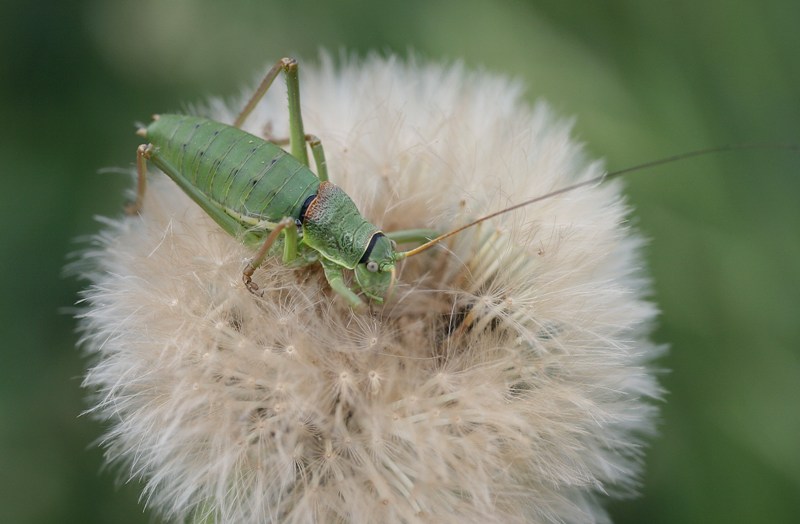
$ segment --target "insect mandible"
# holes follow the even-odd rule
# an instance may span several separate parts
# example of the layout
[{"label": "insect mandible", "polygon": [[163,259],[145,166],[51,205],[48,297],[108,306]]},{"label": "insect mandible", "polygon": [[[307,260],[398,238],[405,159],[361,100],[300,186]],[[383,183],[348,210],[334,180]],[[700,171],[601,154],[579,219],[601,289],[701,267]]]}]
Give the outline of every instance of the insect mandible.
[{"label": "insect mandible", "polygon": [[[258,250],[243,270],[242,279],[248,290],[257,294],[258,286],[251,278],[268,254],[281,255],[283,263],[295,267],[320,262],[329,285],[355,309],[365,309],[366,303],[345,281],[344,270],[354,271],[353,285],[371,300],[381,303],[391,295],[396,279],[396,267],[399,261],[422,252],[455,234],[489,219],[544,199],[636,170],[706,153],[763,146],[738,145],[718,147],[689,152],[589,179],[525,201],[480,218],[444,234],[432,229],[418,229],[384,232],[363,217],[350,197],[340,188],[329,181],[323,147],[317,136],[305,133],[301,116],[298,65],[294,59],[284,57],[271,68],[231,126],[205,118],[175,114],[156,115],[148,126],[140,128],[136,133],[149,140],[137,148],[137,198],[126,209],[129,214],[141,212],[146,186],[147,161],[151,162],[167,175],[193,200],[228,233]],[[281,71],[286,79],[289,110],[289,153],[281,148],[283,140],[267,141],[242,130],[241,126]],[[397,244],[419,244],[409,251],[398,251]],[[308,152],[310,147],[317,173],[310,170]]]}]

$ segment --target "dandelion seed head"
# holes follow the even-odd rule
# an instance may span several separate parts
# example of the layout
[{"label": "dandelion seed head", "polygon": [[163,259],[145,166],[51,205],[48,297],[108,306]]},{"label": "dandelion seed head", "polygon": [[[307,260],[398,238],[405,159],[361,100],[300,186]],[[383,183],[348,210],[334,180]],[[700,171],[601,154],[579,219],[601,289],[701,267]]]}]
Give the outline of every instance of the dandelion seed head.
[{"label": "dandelion seed head", "polygon": [[[601,505],[604,496],[628,494],[635,488],[644,437],[651,432],[659,390],[649,366],[659,351],[646,339],[656,308],[642,299],[647,287],[638,254],[642,241],[625,223],[627,211],[616,183],[582,188],[493,219],[401,263],[395,297],[363,314],[355,313],[331,291],[319,267],[289,268],[270,258],[252,277],[264,294],[256,297],[241,285],[241,270],[253,253],[218,227],[163,174],[152,173],[142,215],[110,221],[83,256],[82,275],[90,281],[81,322],[83,344],[93,360],[84,383],[93,393],[91,413],[109,424],[103,443],[109,462],[123,464],[125,475],[145,480],[145,501],[171,521],[210,515],[218,522],[595,522],[608,520]],[[305,129],[322,138],[332,180],[350,194],[363,214],[386,231],[426,227],[445,231],[517,202],[599,175],[600,165],[588,161],[569,135],[570,123],[555,117],[545,104],[526,105],[518,85],[503,78],[463,68],[376,57],[336,66],[325,56],[319,66],[300,66]],[[285,92],[275,87],[246,122],[248,131],[288,136]],[[239,109],[214,100],[204,114],[230,123]]]}]

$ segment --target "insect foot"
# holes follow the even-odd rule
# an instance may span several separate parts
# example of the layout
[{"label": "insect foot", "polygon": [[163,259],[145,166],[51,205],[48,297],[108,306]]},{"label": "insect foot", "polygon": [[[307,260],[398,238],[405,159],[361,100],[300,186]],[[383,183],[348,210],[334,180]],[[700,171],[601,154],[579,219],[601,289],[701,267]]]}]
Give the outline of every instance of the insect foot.
[{"label": "insect foot", "polygon": [[141,210],[141,206],[135,201],[130,201],[125,204],[124,209],[124,213],[128,216],[132,216],[140,214]]},{"label": "insect foot", "polygon": [[251,293],[257,296],[263,297],[264,293],[259,291],[259,287],[256,283],[252,281],[252,275],[254,274],[256,267],[249,261],[246,267],[242,274],[242,279],[245,286]]}]

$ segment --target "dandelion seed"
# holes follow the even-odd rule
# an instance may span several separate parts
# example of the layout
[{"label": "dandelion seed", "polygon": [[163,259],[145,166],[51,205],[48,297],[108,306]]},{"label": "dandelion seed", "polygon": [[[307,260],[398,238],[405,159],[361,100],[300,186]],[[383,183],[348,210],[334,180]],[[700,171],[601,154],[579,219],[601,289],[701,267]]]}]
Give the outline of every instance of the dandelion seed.
[{"label": "dandelion seed", "polygon": [[[642,438],[651,432],[659,388],[648,368],[659,352],[646,338],[656,309],[642,298],[648,284],[638,268],[641,240],[629,230],[618,183],[580,188],[487,222],[403,263],[395,297],[361,316],[332,294],[318,268],[290,269],[271,259],[253,277],[265,296],[254,296],[241,285],[243,263],[252,253],[224,232],[163,175],[153,173],[142,216],[109,221],[83,259],[82,274],[90,282],[81,319],[83,345],[94,360],[84,383],[94,394],[92,413],[110,425],[103,441],[109,462],[127,465],[126,475],[144,479],[146,503],[169,520],[212,518],[215,522],[594,522],[606,520],[601,498],[633,491],[640,466]],[[445,231],[505,206],[600,174],[569,137],[569,125],[553,116],[545,104],[525,105],[518,85],[490,74],[469,72],[459,65],[442,66],[375,58],[335,68],[326,57],[318,68],[303,65],[302,90],[306,127],[324,140],[332,179],[352,196],[364,215],[387,231],[425,227]],[[250,132],[288,136],[285,95],[278,89],[268,95],[249,120]],[[207,115],[230,123],[239,109],[214,100]]]}]

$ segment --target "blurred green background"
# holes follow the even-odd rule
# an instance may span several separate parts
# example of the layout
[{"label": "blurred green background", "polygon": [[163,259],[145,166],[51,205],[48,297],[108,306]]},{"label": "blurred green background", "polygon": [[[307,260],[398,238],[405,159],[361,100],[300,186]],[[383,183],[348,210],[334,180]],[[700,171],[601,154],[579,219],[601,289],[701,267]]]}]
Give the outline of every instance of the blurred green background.
[{"label": "blurred green background", "polygon": [[[523,79],[531,100],[544,96],[561,114],[576,116],[575,134],[612,169],[710,145],[744,142],[800,143],[800,3],[790,0],[643,2],[639,0],[592,2],[472,0],[381,2],[290,0],[269,2],[54,0],[0,1],[0,208],[3,347],[0,368],[0,523],[120,523],[153,521],[137,501],[140,485],[118,485],[114,472],[102,471],[101,451],[91,445],[103,428],[79,414],[86,407],[80,385],[85,364],[75,346],[74,321],[68,313],[82,284],[61,276],[67,253],[76,249],[75,238],[99,230],[93,215],[119,215],[130,179],[98,169],[131,166],[138,141],[132,124],[157,111],[177,109],[210,95],[233,95],[269,62],[288,54],[314,60],[319,48],[407,52],[410,48],[431,59],[462,58],[469,64]],[[615,522],[797,522],[800,506],[800,154],[766,150],[723,154],[659,168],[657,173],[632,175],[627,184],[636,223],[651,240],[647,254],[662,315],[655,338],[672,349],[661,362],[667,394],[659,437],[649,451],[641,498],[609,504]]]}]

